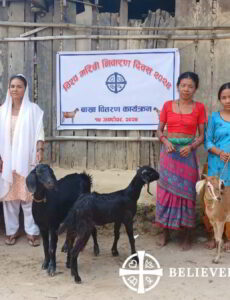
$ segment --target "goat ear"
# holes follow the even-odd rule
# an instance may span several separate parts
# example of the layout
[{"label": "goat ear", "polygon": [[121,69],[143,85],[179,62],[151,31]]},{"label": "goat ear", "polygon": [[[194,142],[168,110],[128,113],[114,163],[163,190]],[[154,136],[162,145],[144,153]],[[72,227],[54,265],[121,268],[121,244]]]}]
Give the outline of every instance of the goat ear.
[{"label": "goat ear", "polygon": [[36,170],[34,170],[36,169],[32,170],[28,176],[26,178],[26,184],[29,191],[29,192],[34,193],[36,192],[37,186]]},{"label": "goat ear", "polygon": [[209,176],[206,174],[202,174],[201,177],[201,179],[205,179]]},{"label": "goat ear", "polygon": [[196,184],[196,191],[198,195],[200,198],[200,199],[203,198],[205,185],[206,181],[206,179],[205,179],[198,181]]}]

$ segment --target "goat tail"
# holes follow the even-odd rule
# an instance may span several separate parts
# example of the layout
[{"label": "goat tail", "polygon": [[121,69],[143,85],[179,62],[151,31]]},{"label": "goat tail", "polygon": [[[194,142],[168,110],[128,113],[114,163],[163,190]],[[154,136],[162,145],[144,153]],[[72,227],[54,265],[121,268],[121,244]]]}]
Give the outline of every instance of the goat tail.
[{"label": "goat tail", "polygon": [[91,189],[93,185],[93,179],[92,175],[87,174],[85,171],[84,172],[80,174],[84,182],[83,185],[83,191],[81,192],[86,193],[92,192],[91,191]]}]

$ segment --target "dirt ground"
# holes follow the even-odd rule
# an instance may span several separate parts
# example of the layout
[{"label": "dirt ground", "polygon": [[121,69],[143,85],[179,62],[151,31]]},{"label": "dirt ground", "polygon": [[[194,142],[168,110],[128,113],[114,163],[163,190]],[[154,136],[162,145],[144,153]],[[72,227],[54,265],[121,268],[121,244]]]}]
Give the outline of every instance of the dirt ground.
[{"label": "dirt ground", "polygon": [[[206,300],[228,299],[230,295],[229,282],[229,277],[210,276],[206,277],[170,277],[169,268],[206,268],[230,268],[230,253],[222,253],[221,263],[217,266],[211,262],[216,250],[206,250],[203,246],[205,236],[201,225],[196,230],[196,240],[191,250],[182,252],[179,246],[179,236],[174,234],[173,239],[167,246],[160,248],[156,245],[157,234],[159,230],[154,227],[150,221],[152,217],[151,212],[146,211],[146,218],[138,217],[135,223],[135,234],[140,234],[136,239],[136,250],[143,250],[157,259],[163,269],[163,275],[155,288],[143,295],[138,294],[125,286],[119,274],[119,270],[130,253],[130,248],[126,234],[122,231],[118,247],[120,257],[112,257],[110,249],[113,241],[111,227],[99,228],[98,240],[100,247],[100,253],[99,257],[94,257],[92,247],[92,239],[87,245],[79,260],[79,272],[82,279],[82,284],[75,284],[69,270],[65,266],[65,254],[60,251],[65,235],[60,235],[57,252],[57,275],[51,278],[47,275],[46,271],[40,270],[43,258],[43,251],[42,246],[34,248],[28,245],[24,234],[19,238],[15,246],[5,246],[4,241],[4,231],[2,215],[0,215],[0,300],[41,300],[58,299],[62,300],[89,299],[97,300],[118,299],[122,300],[141,299],[149,299]],[[94,190],[108,192],[117,190],[126,187],[136,172],[112,170],[104,172],[96,171],[89,171],[93,176]],[[144,187],[141,197],[141,203],[148,205],[154,203],[153,197],[148,197]],[[70,172],[68,170],[55,169],[58,178]],[[151,185],[151,192],[155,191],[155,185]]]}]

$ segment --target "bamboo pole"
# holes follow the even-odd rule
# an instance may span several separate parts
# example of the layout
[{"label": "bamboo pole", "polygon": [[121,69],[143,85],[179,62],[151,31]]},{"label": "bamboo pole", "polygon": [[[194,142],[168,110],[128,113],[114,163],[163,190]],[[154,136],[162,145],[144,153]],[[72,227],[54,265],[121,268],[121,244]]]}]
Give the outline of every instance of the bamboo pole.
[{"label": "bamboo pole", "polygon": [[120,141],[124,142],[159,142],[159,139],[156,137],[121,137],[123,136],[118,137],[114,137],[110,136],[106,137],[102,136],[48,136],[50,137],[46,137],[45,140],[47,142],[66,141],[92,141],[96,142],[105,141],[116,142]]},{"label": "bamboo pole", "polygon": [[79,30],[86,29],[118,30],[121,31],[152,31],[156,30],[161,31],[195,31],[205,31],[226,30],[230,30],[230,25],[223,26],[193,26],[195,27],[190,26],[170,27],[143,27],[113,26],[89,26],[76,24],[64,23],[45,23],[23,22],[18,22],[0,21],[0,26],[17,27],[44,27],[63,28]]},{"label": "bamboo pole", "polygon": [[62,35],[54,36],[32,37],[26,37],[8,38],[10,37],[4,38],[0,38],[0,42],[21,42],[34,41],[55,40],[73,40],[83,39],[106,40],[133,40],[131,39],[138,40],[154,39],[161,40],[191,40],[195,41],[202,40],[209,40],[226,39],[230,39],[230,33],[226,33],[228,34],[221,34],[199,35],[123,35],[72,35],[60,36]]},{"label": "bamboo pole", "polygon": [[39,32],[47,28],[48,27],[40,27],[35,29],[34,29],[30,31],[28,31],[22,34],[20,34],[20,37],[26,37]]},{"label": "bamboo pole", "polygon": [[86,5],[98,8],[103,8],[103,6],[96,4],[95,4],[88,2],[77,0],[68,0],[68,2],[76,3],[80,3]]}]

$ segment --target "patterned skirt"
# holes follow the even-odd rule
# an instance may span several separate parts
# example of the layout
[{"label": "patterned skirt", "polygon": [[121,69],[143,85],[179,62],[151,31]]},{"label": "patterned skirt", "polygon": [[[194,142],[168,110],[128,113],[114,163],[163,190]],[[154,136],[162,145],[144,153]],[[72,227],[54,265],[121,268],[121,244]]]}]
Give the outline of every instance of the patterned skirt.
[{"label": "patterned skirt", "polygon": [[180,146],[176,145],[177,152],[167,153],[163,144],[160,155],[160,179],[158,180],[157,189],[156,214],[156,224],[163,227],[173,229],[179,229],[183,227],[195,227],[195,221],[196,196],[195,185],[199,177],[197,161],[195,151],[191,152],[188,157],[180,157],[179,150]]}]

